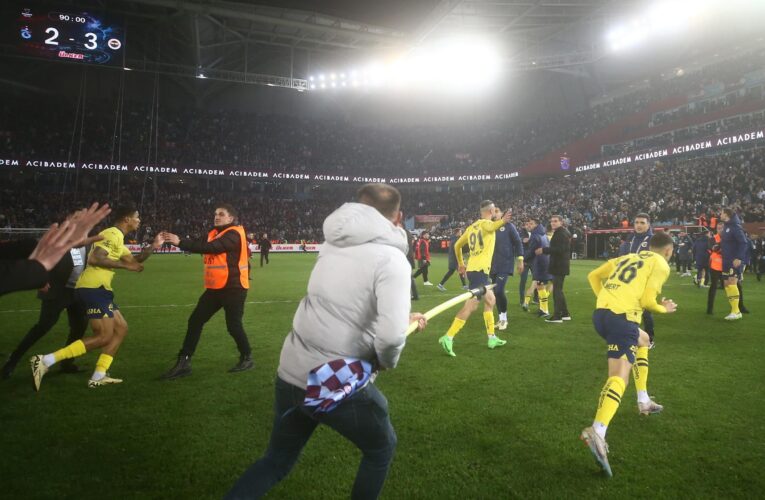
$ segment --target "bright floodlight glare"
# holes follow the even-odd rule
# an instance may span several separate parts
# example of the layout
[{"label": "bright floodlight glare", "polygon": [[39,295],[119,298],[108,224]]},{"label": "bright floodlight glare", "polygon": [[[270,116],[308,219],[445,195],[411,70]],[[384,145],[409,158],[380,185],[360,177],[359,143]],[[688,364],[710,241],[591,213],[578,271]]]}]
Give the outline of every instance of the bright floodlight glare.
[{"label": "bright floodlight glare", "polygon": [[331,85],[333,88],[336,87],[336,83],[334,82],[332,82]]},{"label": "bright floodlight glare", "polygon": [[325,89],[326,88],[326,84],[322,83],[321,85],[321,89]]},{"label": "bright floodlight glare", "polygon": [[310,76],[309,79],[309,81],[314,81],[314,77],[312,76]]},{"label": "bright floodlight glare", "polygon": [[334,73],[333,72],[330,76],[331,80],[335,80],[336,78],[336,74]]},{"label": "bright floodlight glare", "polygon": [[319,80],[323,81],[325,78],[323,74],[320,74],[319,76]]},{"label": "bright floodlight glare", "polygon": [[345,79],[346,78],[346,74],[345,73],[341,73],[340,76],[341,79]]},{"label": "bright floodlight glare", "polygon": [[316,85],[315,84],[311,84],[310,88],[312,89],[316,89]]}]

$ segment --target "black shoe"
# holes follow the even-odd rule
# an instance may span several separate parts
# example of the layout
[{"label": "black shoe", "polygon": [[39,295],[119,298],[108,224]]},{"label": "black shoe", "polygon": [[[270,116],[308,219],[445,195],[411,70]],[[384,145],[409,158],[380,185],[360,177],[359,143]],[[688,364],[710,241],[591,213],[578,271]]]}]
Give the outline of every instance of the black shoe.
[{"label": "black shoe", "polygon": [[749,314],[750,312],[747,308],[743,307],[740,307],[740,312],[744,314]]},{"label": "black shoe", "polygon": [[172,380],[190,375],[192,371],[191,362],[191,357],[184,355],[179,355],[178,360],[174,367],[160,377],[163,380]]},{"label": "black shoe", "polygon": [[63,361],[60,365],[59,371],[63,373],[71,374],[78,373],[83,371],[80,367],[75,364],[72,359],[68,359]]},{"label": "black shoe", "polygon": [[561,317],[557,317],[553,316],[546,319],[545,318],[545,322],[550,323],[563,323],[563,319]]},{"label": "black shoe", "polygon": [[546,320],[551,318],[551,315],[548,313],[544,313],[544,312],[540,310],[538,311],[537,312],[537,316]]},{"label": "black shoe", "polygon": [[246,371],[254,368],[254,363],[250,354],[247,355],[240,355],[240,360],[235,366],[228,370],[230,374],[231,373]]}]

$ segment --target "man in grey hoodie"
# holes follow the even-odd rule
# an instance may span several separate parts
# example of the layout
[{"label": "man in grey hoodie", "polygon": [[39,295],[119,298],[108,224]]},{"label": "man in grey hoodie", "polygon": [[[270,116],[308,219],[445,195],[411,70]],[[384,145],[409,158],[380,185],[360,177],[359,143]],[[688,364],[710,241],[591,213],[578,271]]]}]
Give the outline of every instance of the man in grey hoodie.
[{"label": "man in grey hoodie", "polygon": [[[300,303],[294,317],[292,330],[286,338],[282,349],[275,387],[274,424],[269,444],[264,456],[248,468],[225,497],[229,499],[260,498],[289,473],[315,428],[322,422],[355,444],[363,454],[351,495],[353,499],[376,499],[383,486],[395,450],[397,439],[389,418],[387,400],[371,381],[370,373],[363,374],[364,383],[354,386],[341,376],[349,365],[362,366],[369,372],[395,368],[404,346],[408,324],[417,321],[422,329],[426,322],[422,314],[410,312],[410,266],[406,258],[408,243],[406,234],[400,227],[400,193],[394,187],[382,184],[367,184],[357,191],[357,203],[347,203],[328,216],[323,225],[325,241],[309,280],[307,294]],[[340,402],[329,410],[319,410],[306,404],[312,398],[325,393],[326,387],[312,385],[317,374],[329,370],[330,374],[327,385],[338,390]]]}]

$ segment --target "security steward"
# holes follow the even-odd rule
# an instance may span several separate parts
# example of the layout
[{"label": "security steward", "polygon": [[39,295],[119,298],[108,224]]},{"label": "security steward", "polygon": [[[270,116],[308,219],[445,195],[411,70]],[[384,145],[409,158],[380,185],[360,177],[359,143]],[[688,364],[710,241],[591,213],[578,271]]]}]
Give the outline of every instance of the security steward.
[{"label": "security steward", "polygon": [[246,234],[242,225],[235,225],[236,211],[231,205],[223,203],[216,207],[214,217],[214,227],[203,240],[180,239],[177,235],[165,232],[164,236],[166,240],[187,252],[203,254],[205,291],[200,298],[188,321],[188,328],[176,365],[160,378],[170,380],[191,375],[191,359],[199,342],[204,324],[209,321],[216,312],[223,307],[228,331],[235,341],[240,354],[239,362],[228,372],[239,372],[252,369],[254,365],[251,355],[251,348],[242,323],[245,302],[249,285],[248,255]]},{"label": "security steward", "polygon": [[720,242],[721,242],[721,234],[724,229],[724,223],[716,222],[717,233],[710,240],[710,246],[709,267],[711,272],[710,287],[708,291],[708,300],[706,314],[713,315],[716,293],[718,286],[725,287],[722,283],[723,260]]}]

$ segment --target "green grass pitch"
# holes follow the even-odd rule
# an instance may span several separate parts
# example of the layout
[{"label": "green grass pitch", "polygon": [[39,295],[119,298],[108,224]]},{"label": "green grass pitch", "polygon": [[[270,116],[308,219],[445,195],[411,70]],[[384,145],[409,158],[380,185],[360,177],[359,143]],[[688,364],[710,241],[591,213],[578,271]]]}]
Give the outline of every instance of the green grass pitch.
[{"label": "green grass pitch", "polygon": [[[760,498],[765,487],[765,358],[765,286],[748,275],[745,282],[746,301],[753,313],[736,323],[722,320],[729,309],[722,290],[718,294],[715,316],[705,315],[706,291],[673,274],[663,293],[680,304],[677,314],[656,316],[657,346],[650,354],[649,392],[666,408],[661,416],[639,417],[632,382],[608,433],[614,479],[606,479],[577,435],[591,421],[606,373],[605,346],[590,324],[594,298],[586,283],[586,273],[598,264],[593,261],[575,261],[566,285],[573,322],[549,325],[518,307],[517,276],[509,281],[510,328],[500,334],[510,342],[503,348],[488,351],[480,314],[475,314],[455,341],[456,358],[448,358],[437,344],[456,310],[432,320],[427,330],[411,337],[396,370],[381,374],[376,383],[387,396],[400,443],[382,496],[387,499],[438,498]],[[264,451],[271,428],[274,379],[280,348],[308,279],[316,255],[274,255],[267,269],[256,268],[243,322],[254,347],[255,371],[227,374],[238,356],[220,313],[206,326],[188,378],[164,383],[156,379],[173,364],[185,331],[186,321],[202,289],[201,258],[164,255],[152,257],[142,274],[119,272],[115,279],[116,299],[131,328],[128,336],[110,371],[125,383],[90,391],[85,384],[98,356],[90,352],[78,362],[88,370],[76,376],[50,372],[36,395],[27,363],[20,365],[12,378],[0,383],[0,498],[116,498],[197,499],[221,497],[244,469]],[[348,498],[360,456],[353,446],[327,428],[319,428],[292,473],[270,493],[270,498],[321,499]],[[0,353],[8,353],[37,318],[38,302],[30,292],[0,297]],[[424,311],[459,292],[457,276],[451,277],[446,294],[418,283],[421,299],[412,309]],[[51,352],[62,344],[66,335],[65,316],[35,348],[35,352]],[[444,256],[435,257],[430,280],[437,283],[447,266]]]}]

